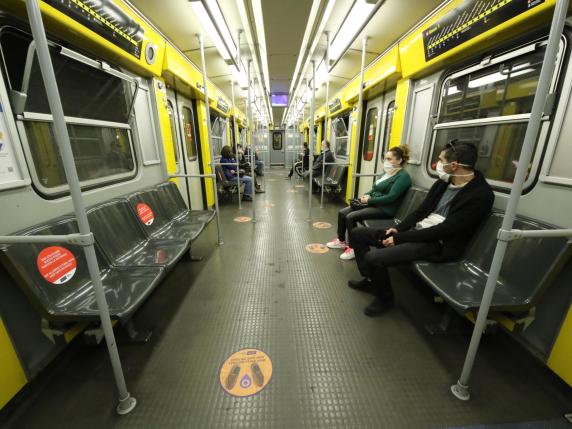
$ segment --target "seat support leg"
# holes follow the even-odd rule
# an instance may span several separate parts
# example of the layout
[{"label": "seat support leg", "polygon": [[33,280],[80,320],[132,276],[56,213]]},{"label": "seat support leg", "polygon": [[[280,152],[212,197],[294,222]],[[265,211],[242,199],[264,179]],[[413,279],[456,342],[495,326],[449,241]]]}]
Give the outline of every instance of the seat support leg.
[{"label": "seat support leg", "polygon": [[441,319],[438,323],[426,324],[425,327],[426,331],[431,335],[439,335],[450,334],[458,331],[458,319],[454,312],[451,308],[447,306],[443,314]]},{"label": "seat support leg", "polygon": [[132,320],[130,320],[123,325],[127,334],[127,338],[121,342],[134,343],[147,343],[150,339],[152,335],[152,331],[137,331]]},{"label": "seat support leg", "polygon": [[199,262],[203,260],[203,257],[201,256],[194,256],[191,249],[189,249],[189,253],[188,251],[190,261],[193,262]]}]

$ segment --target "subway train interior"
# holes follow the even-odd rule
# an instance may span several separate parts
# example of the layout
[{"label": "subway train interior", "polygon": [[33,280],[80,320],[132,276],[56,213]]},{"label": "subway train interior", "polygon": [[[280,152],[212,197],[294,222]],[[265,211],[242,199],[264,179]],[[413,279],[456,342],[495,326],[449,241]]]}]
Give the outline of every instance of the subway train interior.
[{"label": "subway train interior", "polygon": [[572,4],[561,0],[0,0],[0,428],[433,428],[572,429]]}]

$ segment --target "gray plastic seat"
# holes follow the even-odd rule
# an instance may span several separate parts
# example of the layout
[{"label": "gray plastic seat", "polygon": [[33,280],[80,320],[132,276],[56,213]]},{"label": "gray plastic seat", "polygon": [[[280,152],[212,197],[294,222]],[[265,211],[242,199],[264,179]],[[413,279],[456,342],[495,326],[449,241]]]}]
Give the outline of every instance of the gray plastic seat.
[{"label": "gray plastic seat", "polygon": [[114,266],[159,266],[169,269],[178,261],[188,248],[189,240],[179,239],[150,239],[139,225],[140,221],[132,211],[128,201],[123,199],[115,199],[93,207],[88,210],[88,216],[91,228],[98,243],[109,260]]},{"label": "gray plastic seat", "polygon": [[[238,194],[238,189],[239,183],[235,180],[228,180],[225,175],[222,166],[218,165],[215,165],[215,172],[217,184],[217,188],[218,192],[223,199],[226,197],[232,198],[233,194]],[[241,195],[243,195],[245,186],[244,183],[240,183],[240,189]]]},{"label": "gray plastic seat", "polygon": [[[0,256],[4,265],[11,274],[37,311],[48,321],[69,322],[89,320],[98,320],[98,309],[93,286],[88,270],[83,247],[69,244],[43,243],[41,244],[28,244],[6,245],[1,247]],[[165,270],[160,267],[113,267],[95,245],[104,290],[111,317],[126,321],[160,282]],[[56,281],[50,281],[40,273],[39,256],[42,251],[49,251],[52,246],[67,249],[75,259],[76,265],[75,271],[70,271]],[[75,218],[64,218],[47,225],[40,225],[14,235],[65,235],[78,232]]]},{"label": "gray plastic seat", "polygon": [[157,185],[156,189],[159,195],[160,200],[163,202],[168,215],[174,220],[182,222],[202,222],[206,224],[213,220],[217,212],[213,210],[189,210],[186,205],[176,184],[170,181]]},{"label": "gray plastic seat", "polygon": [[[566,238],[528,238],[514,241],[509,244],[491,306],[492,311],[523,311],[533,306],[569,258],[571,253],[570,244]],[[496,245],[496,237],[503,220],[503,213],[493,213],[475,236],[463,260],[459,262],[447,263],[415,262],[414,266],[418,274],[459,313],[464,313],[468,310],[479,308],[486,283]],[[524,218],[517,218],[514,228],[524,230],[554,229],[555,227]],[[523,269],[523,267],[531,267],[534,269]]]},{"label": "gray plastic seat", "polygon": [[368,227],[379,229],[385,229],[393,227],[399,223],[410,213],[418,207],[427,195],[428,191],[424,189],[411,187],[409,188],[404,197],[394,218],[395,219],[367,219],[363,221],[363,224]]},{"label": "gray plastic seat", "polygon": [[[147,190],[139,191],[128,196],[127,199],[132,209],[137,215],[140,225],[149,238],[174,239],[183,239],[193,241],[203,231],[206,225],[204,222],[196,221],[182,222],[175,220],[168,214],[168,210],[159,197],[159,192],[153,188]],[[147,211],[151,210],[152,221],[148,222],[144,222],[141,217],[143,213],[141,207]]]}]

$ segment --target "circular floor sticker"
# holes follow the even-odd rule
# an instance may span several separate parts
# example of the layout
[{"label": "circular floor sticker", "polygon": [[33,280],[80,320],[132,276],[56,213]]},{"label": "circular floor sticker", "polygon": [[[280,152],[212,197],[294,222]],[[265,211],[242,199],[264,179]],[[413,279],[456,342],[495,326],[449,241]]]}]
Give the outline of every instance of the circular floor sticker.
[{"label": "circular floor sticker", "polygon": [[312,224],[314,228],[319,229],[328,229],[332,227],[332,224],[331,224],[327,222],[315,222]]},{"label": "circular floor sticker", "polygon": [[251,218],[250,217],[242,216],[240,217],[238,217],[234,218],[234,221],[240,223],[250,222],[251,220]]},{"label": "circular floor sticker", "polygon": [[329,249],[326,245],[319,243],[312,243],[305,246],[305,250],[310,253],[321,254],[326,253],[330,250]]},{"label": "circular floor sticker", "polygon": [[300,185],[295,185],[296,188],[303,188],[306,186],[302,184]]},{"label": "circular floor sticker", "polygon": [[219,380],[222,387],[225,391],[231,395],[239,397],[244,397],[254,395],[263,390],[270,381],[272,376],[272,362],[269,356],[261,350],[253,349],[243,349],[231,355],[222,365],[220,369]]},{"label": "circular floor sticker", "polygon": [[52,246],[44,249],[40,252],[37,258],[37,267],[40,273],[45,280],[53,284],[63,284],[70,280],[75,274],[77,266],[77,261],[73,254],[66,248],[58,246]]},{"label": "circular floor sticker", "polygon": [[137,211],[137,213],[140,219],[146,226],[150,226],[154,221],[154,214],[151,208],[146,204],[142,203],[138,203],[136,207]]},{"label": "circular floor sticker", "polygon": [[272,208],[276,205],[272,203],[267,203],[266,205],[265,203],[263,207],[268,208]]},{"label": "circular floor sticker", "polygon": [[289,193],[296,193],[297,192],[296,189],[290,189],[286,191]]}]

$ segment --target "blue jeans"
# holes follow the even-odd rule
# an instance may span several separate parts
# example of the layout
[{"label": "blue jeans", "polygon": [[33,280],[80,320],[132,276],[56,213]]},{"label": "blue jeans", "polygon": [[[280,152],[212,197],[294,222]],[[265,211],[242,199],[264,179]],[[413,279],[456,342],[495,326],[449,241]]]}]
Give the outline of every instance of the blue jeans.
[{"label": "blue jeans", "polygon": [[241,184],[242,182],[245,186],[244,194],[252,197],[252,178],[249,176],[244,176],[240,178]]},{"label": "blue jeans", "polygon": [[264,161],[260,160],[256,160],[255,163],[256,167],[255,168],[255,172],[260,175],[264,174],[263,173],[264,167]]}]

